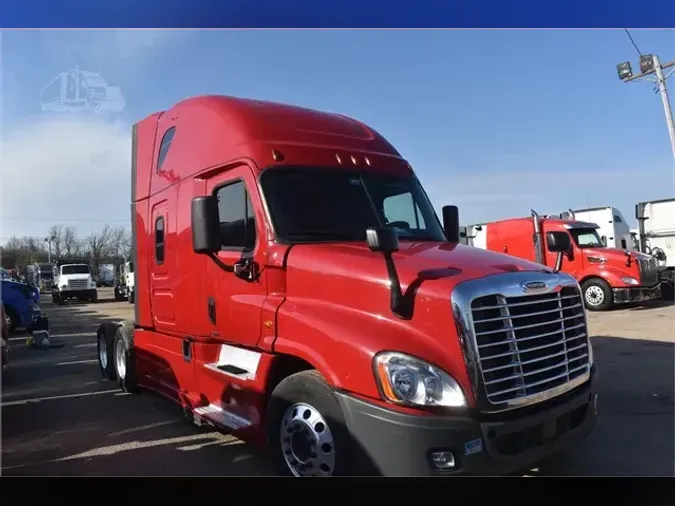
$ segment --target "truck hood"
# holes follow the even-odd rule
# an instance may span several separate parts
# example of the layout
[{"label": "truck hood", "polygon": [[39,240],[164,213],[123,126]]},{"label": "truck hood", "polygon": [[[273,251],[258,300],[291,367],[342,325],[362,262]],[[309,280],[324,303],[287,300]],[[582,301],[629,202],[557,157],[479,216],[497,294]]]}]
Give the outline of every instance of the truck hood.
[{"label": "truck hood", "polygon": [[634,250],[626,250],[617,248],[603,247],[598,248],[585,248],[582,250],[586,256],[593,256],[605,258],[608,263],[616,265],[618,263],[625,265],[627,257],[627,251],[631,258],[631,261],[635,261],[639,258],[648,256]]},{"label": "truck hood", "polygon": [[59,280],[63,281],[70,280],[86,280],[91,279],[91,274],[67,274],[59,276]]},{"label": "truck hood", "polygon": [[[401,242],[399,250],[393,256],[401,281],[404,286],[420,274],[438,270],[451,272],[456,277],[453,284],[466,280],[493,274],[526,270],[552,272],[550,268],[539,264],[492,251],[451,243],[413,242]],[[289,256],[289,267],[305,270],[319,270],[327,275],[347,276],[356,280],[360,279],[381,284],[388,282],[383,255],[370,251],[367,245],[359,243],[344,243],[342,244],[327,244],[295,245]]]},{"label": "truck hood", "polygon": [[[393,257],[411,317],[402,320],[392,313],[390,305],[390,285],[383,254],[371,252],[363,243],[294,245],[286,253],[285,286],[272,287],[273,291],[284,289],[285,300],[278,313],[278,335],[274,345],[277,352],[299,353],[314,364],[336,384],[348,391],[359,391],[375,398],[379,397],[372,375],[372,357],[380,351],[393,350],[423,359],[443,369],[460,382],[467,392],[470,387],[451,301],[453,287],[464,281],[517,271],[552,272],[548,267],[502,254],[467,246],[445,243],[417,242],[403,242]],[[327,356],[341,357],[328,365]],[[371,385],[365,392],[363,385]]]}]

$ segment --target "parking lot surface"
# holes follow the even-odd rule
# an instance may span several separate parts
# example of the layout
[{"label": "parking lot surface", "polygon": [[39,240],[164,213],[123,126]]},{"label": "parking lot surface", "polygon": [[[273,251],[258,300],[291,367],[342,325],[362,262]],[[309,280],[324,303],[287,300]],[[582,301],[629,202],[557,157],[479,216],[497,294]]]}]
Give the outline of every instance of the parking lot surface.
[{"label": "parking lot surface", "polygon": [[[255,476],[272,474],[268,459],[251,447],[232,437],[194,426],[187,421],[178,406],[148,392],[138,396],[122,394],[113,382],[103,381],[97,364],[95,330],[102,321],[131,318],[132,306],[126,302],[114,302],[111,289],[99,289],[99,303],[56,306],[45,300],[43,310],[49,315],[53,348],[42,350],[27,348],[25,335],[15,333],[10,339],[10,371],[2,386],[2,475],[206,475]],[[675,476],[675,417],[673,400],[675,381],[675,306],[661,302],[602,313],[588,313],[596,361],[599,367],[599,421],[596,430],[587,440],[527,472],[527,476],[550,475],[614,476],[618,475]]]}]

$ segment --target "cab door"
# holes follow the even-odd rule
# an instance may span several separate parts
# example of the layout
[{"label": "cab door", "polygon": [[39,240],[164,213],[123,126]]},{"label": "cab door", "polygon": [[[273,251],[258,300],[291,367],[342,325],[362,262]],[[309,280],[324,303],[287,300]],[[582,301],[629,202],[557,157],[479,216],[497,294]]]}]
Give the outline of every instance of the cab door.
[{"label": "cab door", "polygon": [[221,237],[221,250],[207,261],[206,276],[206,291],[203,306],[209,317],[212,337],[246,347],[255,347],[261,336],[261,317],[262,307],[267,294],[266,274],[262,267],[265,263],[264,256],[267,236],[262,204],[258,193],[256,181],[252,169],[247,165],[242,164],[221,172],[210,178],[207,183],[207,194],[217,196]]},{"label": "cab door", "polygon": [[547,266],[552,267],[556,266],[557,255],[559,254],[550,251],[548,247],[548,241],[545,234],[549,231],[562,232],[568,234],[571,245],[572,245],[571,252],[563,255],[563,261],[561,271],[576,276],[583,268],[583,256],[579,254],[579,250],[571,234],[566,230],[555,228],[548,229],[550,228],[545,227],[543,232],[545,237],[546,250],[545,254]]}]

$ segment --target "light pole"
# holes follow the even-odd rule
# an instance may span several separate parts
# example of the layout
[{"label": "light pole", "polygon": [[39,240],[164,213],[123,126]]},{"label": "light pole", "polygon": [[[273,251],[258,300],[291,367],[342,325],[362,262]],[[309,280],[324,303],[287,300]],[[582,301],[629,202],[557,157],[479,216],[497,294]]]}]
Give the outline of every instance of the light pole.
[{"label": "light pole", "polygon": [[50,236],[44,239],[47,244],[48,248],[48,263],[51,264],[51,245],[52,241],[56,238],[54,236]]},{"label": "light pole", "polygon": [[[675,60],[662,65],[657,55],[647,55],[641,54],[639,63],[641,73],[634,75],[633,74],[630,62],[624,62],[617,65],[617,72],[620,79],[624,82],[629,82],[640,79],[651,81],[656,83],[661,96],[665,114],[671,143],[671,148],[674,162],[675,164],[675,127],[666,87],[666,80],[675,70],[675,68],[666,75],[664,75],[663,70],[675,66]],[[652,74],[654,78],[650,77]]]}]

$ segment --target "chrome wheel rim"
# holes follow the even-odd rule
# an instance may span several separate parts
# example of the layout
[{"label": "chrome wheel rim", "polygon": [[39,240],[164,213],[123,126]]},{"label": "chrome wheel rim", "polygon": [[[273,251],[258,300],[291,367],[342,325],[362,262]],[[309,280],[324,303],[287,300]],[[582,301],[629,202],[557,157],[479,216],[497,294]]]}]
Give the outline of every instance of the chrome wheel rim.
[{"label": "chrome wheel rim", "polygon": [[125,351],[121,339],[116,342],[115,350],[116,364],[117,374],[119,379],[124,379],[126,374],[126,368]]},{"label": "chrome wheel rim", "polygon": [[593,306],[597,306],[603,303],[605,296],[603,291],[600,287],[596,286],[591,286],[586,289],[585,296],[587,303]]},{"label": "chrome wheel rim", "polygon": [[317,409],[306,403],[296,403],[287,409],[282,419],[280,430],[281,442],[281,448],[286,464],[294,476],[298,477],[311,476],[333,476],[335,464],[335,445],[332,433],[326,421]]},{"label": "chrome wheel rim", "polygon": [[99,341],[99,359],[102,369],[107,369],[107,345],[106,340],[104,335],[100,335],[98,339]]}]

